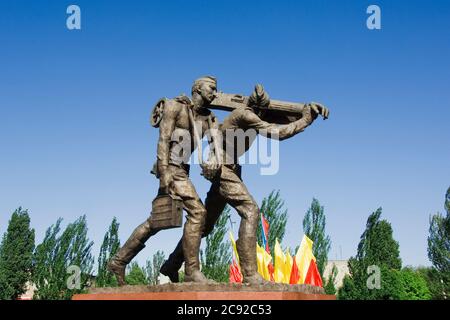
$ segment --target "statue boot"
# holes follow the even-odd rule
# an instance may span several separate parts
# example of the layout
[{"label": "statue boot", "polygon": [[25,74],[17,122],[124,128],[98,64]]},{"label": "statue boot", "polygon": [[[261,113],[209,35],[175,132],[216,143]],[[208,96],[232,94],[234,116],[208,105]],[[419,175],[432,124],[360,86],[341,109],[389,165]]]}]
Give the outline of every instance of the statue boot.
[{"label": "statue boot", "polygon": [[180,240],[177,245],[174,251],[170,254],[168,258],[160,268],[160,273],[168,277],[169,277],[170,281],[174,283],[179,283],[179,270],[184,262],[184,258],[182,240]]},{"label": "statue boot", "polygon": [[264,279],[257,271],[256,243],[256,237],[253,242],[252,239],[246,239],[248,242],[241,239],[236,240],[236,245],[239,256],[241,270],[243,277],[243,283],[258,285],[269,284],[270,282]]},{"label": "statue boot", "polygon": [[185,275],[184,282],[194,282],[206,284],[212,284],[216,282],[206,278],[200,270],[199,251],[202,233],[198,230],[196,230],[198,225],[192,225],[189,220],[185,224],[184,233],[182,241],[182,245],[185,262]]},{"label": "statue boot", "polygon": [[107,266],[108,271],[109,271],[115,275],[119,286],[123,286],[126,284],[125,277],[125,273],[126,267],[131,261],[141,250],[145,248],[145,243],[148,239],[148,238],[156,233],[155,231],[151,229],[150,223],[146,221],[139,226],[134,230],[132,234],[126,242],[112,258],[109,262]]}]

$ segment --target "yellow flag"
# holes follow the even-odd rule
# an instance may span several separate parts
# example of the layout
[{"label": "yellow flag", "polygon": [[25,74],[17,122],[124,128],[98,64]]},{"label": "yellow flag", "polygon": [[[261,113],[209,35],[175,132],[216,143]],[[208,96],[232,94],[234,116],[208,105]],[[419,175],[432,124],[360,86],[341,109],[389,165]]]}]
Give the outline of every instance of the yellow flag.
[{"label": "yellow flag", "polygon": [[289,284],[290,282],[290,277],[293,263],[293,259],[292,258],[289,251],[289,248],[287,248],[285,255],[286,260],[285,261],[284,277],[284,281],[282,282]]},{"label": "yellow flag", "polygon": [[275,262],[274,269],[274,278],[275,282],[282,283],[284,282],[284,278],[286,258],[277,239],[276,238],[276,243],[274,249],[274,258]]},{"label": "yellow flag", "polygon": [[313,245],[313,241],[310,239],[305,235],[304,235],[300,246],[296,254],[296,261],[298,268],[300,278],[299,280],[299,284],[303,284],[310,264],[311,260],[317,261],[315,257],[314,257],[312,249]]},{"label": "yellow flag", "polygon": [[239,257],[237,250],[236,243],[233,236],[232,232],[230,230],[229,234],[231,242],[233,249],[234,254],[236,259],[237,264],[240,266]]},{"label": "yellow flag", "polygon": [[270,276],[268,268],[268,264],[269,264],[272,258],[271,257],[262,247],[261,248],[257,242],[257,259],[258,273],[266,280],[270,281]]}]

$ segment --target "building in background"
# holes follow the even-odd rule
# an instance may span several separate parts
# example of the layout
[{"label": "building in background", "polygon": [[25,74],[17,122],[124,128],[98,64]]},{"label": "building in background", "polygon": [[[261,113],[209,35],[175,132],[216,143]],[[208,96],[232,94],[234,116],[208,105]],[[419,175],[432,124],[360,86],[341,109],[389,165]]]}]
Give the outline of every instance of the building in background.
[{"label": "building in background", "polygon": [[335,281],[335,285],[336,289],[338,289],[342,287],[345,275],[349,275],[348,262],[348,260],[329,260],[325,268],[323,278],[324,276],[324,282],[330,275],[334,264],[337,268],[338,272]]}]

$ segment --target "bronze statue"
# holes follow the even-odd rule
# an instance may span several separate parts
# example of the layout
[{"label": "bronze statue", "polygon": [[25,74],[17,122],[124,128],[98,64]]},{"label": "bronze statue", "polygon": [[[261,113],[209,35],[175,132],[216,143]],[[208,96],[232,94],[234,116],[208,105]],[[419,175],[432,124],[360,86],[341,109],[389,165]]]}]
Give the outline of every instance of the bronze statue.
[{"label": "bronze statue", "polygon": [[[210,281],[200,272],[199,249],[206,216],[206,210],[189,178],[189,169],[188,160],[202,137],[198,131],[205,132],[209,129],[219,127],[215,116],[207,107],[214,100],[216,93],[216,81],[214,77],[207,76],[196,80],[192,88],[192,100],[185,96],[180,96],[174,99],[165,99],[160,101],[153,113],[151,121],[154,126],[159,127],[160,132],[157,150],[156,175],[160,179],[159,196],[154,201],[153,211],[165,206],[161,204],[165,195],[170,196],[169,205],[179,202],[187,213],[187,220],[184,226],[183,236],[178,248],[185,259],[185,281],[190,281],[204,283]],[[154,211],[152,216],[136,228],[130,237],[108,264],[109,271],[116,275],[119,285],[125,285],[125,267],[145,246],[145,242],[163,228],[157,224]],[[188,148],[179,145],[189,143]],[[202,126],[197,129],[196,124]],[[176,208],[175,212],[182,212]],[[172,226],[163,226],[167,228]]]},{"label": "bronze statue", "polygon": [[[302,105],[298,104],[296,109],[288,115],[276,112],[282,110],[288,103],[281,102],[282,107],[274,110],[273,105],[276,109],[277,102],[271,106],[271,101],[261,85],[257,85],[250,98],[234,95],[218,95],[217,99],[211,103],[210,107],[232,111],[220,127],[222,138],[221,161],[217,174],[203,174],[211,179],[212,184],[205,201],[207,214],[202,236],[206,237],[212,230],[217,220],[227,203],[237,211],[241,218],[237,246],[244,283],[259,284],[266,282],[257,272],[256,249],[256,235],[259,212],[258,206],[243,182],[241,176],[241,167],[238,163],[238,158],[249,149],[255,137],[251,138],[247,141],[241,141],[244,146],[237,146],[234,133],[238,130],[248,131],[253,129],[256,134],[261,134],[274,139],[284,140],[301,132],[313,122],[320,113],[326,120],[329,113],[328,109],[317,103]],[[178,282],[178,271],[185,259],[182,248],[183,238],[161,268],[160,272],[169,277],[172,282]],[[280,123],[287,123],[289,124],[277,125]]]}]

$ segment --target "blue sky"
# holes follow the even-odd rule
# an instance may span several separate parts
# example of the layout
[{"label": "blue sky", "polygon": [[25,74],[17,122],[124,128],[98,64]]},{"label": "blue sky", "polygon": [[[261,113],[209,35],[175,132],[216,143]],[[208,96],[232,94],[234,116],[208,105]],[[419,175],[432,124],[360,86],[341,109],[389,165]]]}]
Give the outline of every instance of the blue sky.
[{"label": "blue sky", "polygon": [[[280,189],[289,214],[287,232],[283,244],[295,248],[303,234],[301,221],[314,196],[326,207],[327,231],[333,240],[329,259],[347,258],[354,254],[368,215],[381,206],[384,218],[391,222],[404,265],[429,265],[426,250],[429,215],[443,209],[445,192],[450,184],[450,126],[450,67],[450,4],[446,1],[245,1],[64,1],[18,1],[0,2],[0,233],[4,232],[11,214],[19,205],[29,210],[39,243],[46,229],[60,217],[67,223],[86,213],[95,255],[114,215],[120,222],[120,236],[123,242],[136,226],[147,218],[158,186],[157,181],[149,172],[155,159],[158,131],[150,126],[148,120],[152,106],[161,96],[170,97],[189,92],[192,80],[209,73],[217,77],[220,91],[249,94],[256,83],[262,83],[273,98],[294,101],[319,101],[331,108],[330,120],[316,122],[303,133],[280,144],[280,171],[275,176],[261,176],[257,165],[244,166],[244,180],[258,203],[274,189]],[[170,253],[181,235],[181,229],[160,232],[137,258],[142,263],[158,249]],[[82,31],[69,31],[66,27],[66,8],[71,4],[80,5],[82,17]],[[372,31],[366,28],[366,8],[371,4],[380,5],[383,29]],[[192,178],[202,199],[210,186],[193,167]]]}]

